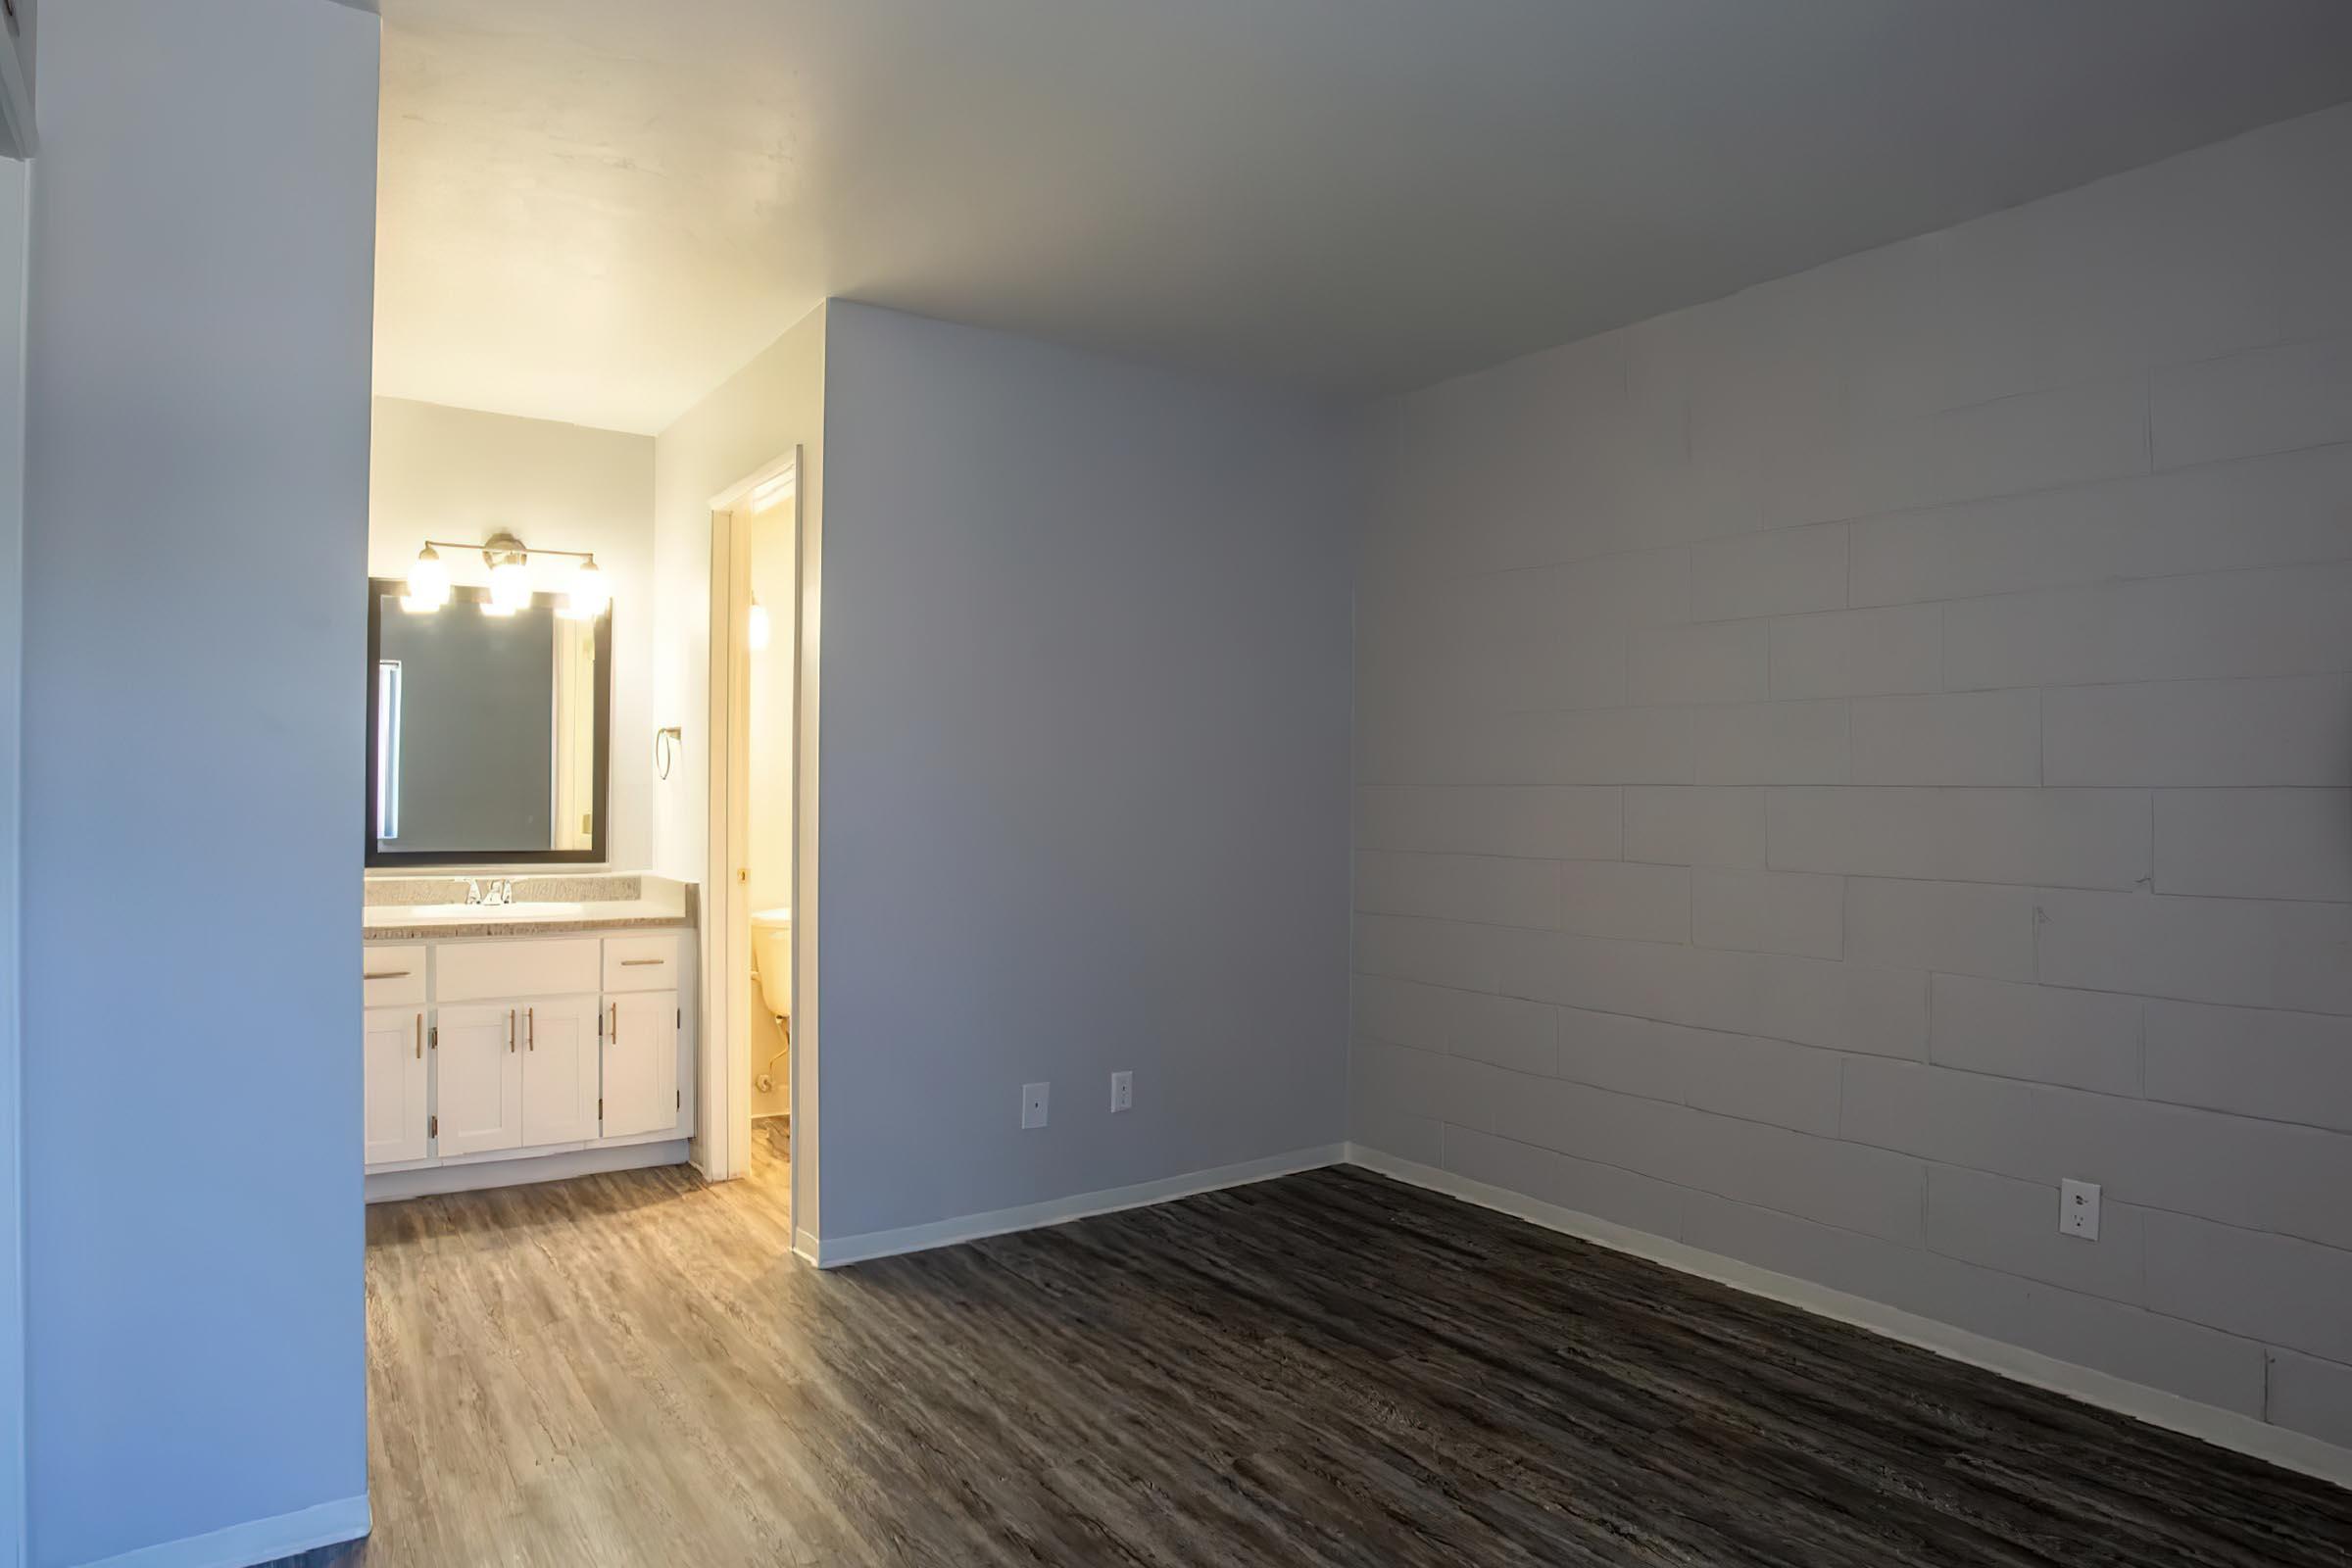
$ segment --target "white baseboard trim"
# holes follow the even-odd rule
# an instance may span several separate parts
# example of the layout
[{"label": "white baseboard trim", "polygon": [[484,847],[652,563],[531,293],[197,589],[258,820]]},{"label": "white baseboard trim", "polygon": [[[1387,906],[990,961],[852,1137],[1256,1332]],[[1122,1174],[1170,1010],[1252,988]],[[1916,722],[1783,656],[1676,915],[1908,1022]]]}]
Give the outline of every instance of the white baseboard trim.
[{"label": "white baseboard trim", "polygon": [[2206,1404],[2001,1342],[1894,1307],[1614,1223],[1351,1143],[1347,1146],[1348,1162],[1411,1185],[1454,1198],[1684,1272],[1841,1322],[2042,1389],[2347,1488],[2352,1488],[2352,1450],[2238,1413]]},{"label": "white baseboard trim", "polygon": [[557,1181],[589,1174],[688,1163],[689,1140],[674,1139],[584,1149],[556,1153],[373,1173],[364,1177],[364,1201],[370,1203],[450,1193]]},{"label": "white baseboard trim", "polygon": [[366,1537],[372,1526],[368,1498],[364,1494],[121,1553],[86,1564],[84,1568],[241,1568]]},{"label": "white baseboard trim", "polygon": [[805,1261],[814,1266],[823,1267],[823,1251],[820,1240],[811,1232],[806,1229],[798,1229],[795,1234],[794,1247],[795,1253]]},{"label": "white baseboard trim", "polygon": [[929,1250],[1003,1234],[1049,1226],[1122,1209],[1152,1204],[1221,1189],[1244,1185],[1345,1162],[1348,1145],[1331,1144],[1173,1177],[915,1226],[817,1241],[804,1234],[800,1250],[821,1268],[831,1268],[880,1257]]}]

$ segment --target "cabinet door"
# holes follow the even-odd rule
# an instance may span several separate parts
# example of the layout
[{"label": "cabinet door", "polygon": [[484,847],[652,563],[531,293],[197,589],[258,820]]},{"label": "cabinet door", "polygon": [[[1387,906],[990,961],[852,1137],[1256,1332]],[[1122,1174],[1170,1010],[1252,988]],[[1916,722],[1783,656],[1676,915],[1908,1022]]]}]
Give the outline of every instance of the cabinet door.
[{"label": "cabinet door", "polygon": [[598,1099],[600,1091],[599,998],[593,995],[540,1000],[524,1004],[521,1104],[521,1144],[525,1147],[592,1140],[599,1136]]},{"label": "cabinet door", "polygon": [[521,1005],[483,1004],[440,1007],[437,1014],[438,1038],[435,1114],[438,1119],[438,1153],[451,1155],[520,1147],[522,1063],[520,1051]]},{"label": "cabinet door", "polygon": [[631,993],[607,999],[603,1079],[603,1135],[610,1138],[672,1129],[679,1121],[677,1049],[677,992]]},{"label": "cabinet door", "polygon": [[424,1010],[413,1007],[368,1009],[364,1014],[364,1164],[378,1165],[423,1159],[427,1153],[427,1067],[424,1054]]}]

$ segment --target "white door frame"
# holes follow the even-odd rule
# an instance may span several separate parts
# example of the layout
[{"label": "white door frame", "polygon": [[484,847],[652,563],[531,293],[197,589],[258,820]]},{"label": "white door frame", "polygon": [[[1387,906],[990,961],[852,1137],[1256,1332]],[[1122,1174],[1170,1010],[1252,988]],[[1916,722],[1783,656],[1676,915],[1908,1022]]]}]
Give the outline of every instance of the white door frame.
[{"label": "white door frame", "polygon": [[808,640],[801,634],[802,453],[796,448],[711,498],[708,857],[702,1007],[706,1048],[701,1054],[703,1102],[711,1107],[704,1174],[718,1181],[747,1175],[751,1156],[751,1013],[749,903],[750,693],[748,637],[752,519],[782,506],[793,508],[796,548],[792,669],[794,757],[792,892],[795,936],[793,1050],[788,1057],[789,1097],[794,1118],[793,1209],[798,1215],[803,1172],[799,1150],[804,1101],[803,1040],[814,1037],[814,996],[801,988],[802,930],[814,924],[813,900],[804,898],[800,847],[803,784],[808,766],[799,719],[803,652]]}]

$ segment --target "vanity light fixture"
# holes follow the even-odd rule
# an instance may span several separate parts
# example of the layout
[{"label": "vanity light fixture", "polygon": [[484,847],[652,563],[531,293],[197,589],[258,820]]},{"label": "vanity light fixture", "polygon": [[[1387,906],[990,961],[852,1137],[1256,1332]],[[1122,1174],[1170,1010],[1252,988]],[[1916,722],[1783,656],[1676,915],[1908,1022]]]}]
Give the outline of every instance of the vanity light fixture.
[{"label": "vanity light fixture", "polygon": [[510,533],[495,534],[484,546],[482,553],[489,569],[489,598],[482,606],[484,614],[500,616],[510,615],[529,606],[532,593],[527,552],[519,539]]},{"label": "vanity light fixture", "polygon": [[565,601],[557,612],[564,618],[578,620],[592,620],[604,612],[611,603],[611,588],[591,556],[583,560],[573,575]]},{"label": "vanity light fixture", "polygon": [[412,613],[435,612],[450,601],[451,585],[446,564],[431,545],[427,544],[420,551],[409,573],[407,594],[401,601],[403,610]]},{"label": "vanity light fixture", "polygon": [[771,632],[768,613],[754,595],[750,606],[747,624],[747,644],[751,652],[761,652],[769,645]]},{"label": "vanity light fixture", "polygon": [[486,615],[509,616],[530,606],[534,594],[529,562],[536,556],[562,557],[579,562],[558,613],[569,619],[594,620],[605,612],[612,600],[610,586],[590,552],[526,547],[518,537],[502,529],[480,546],[425,540],[411,569],[401,608],[412,614],[432,612],[451,602],[451,576],[439,550],[479,550],[488,568],[489,594],[478,606]]}]

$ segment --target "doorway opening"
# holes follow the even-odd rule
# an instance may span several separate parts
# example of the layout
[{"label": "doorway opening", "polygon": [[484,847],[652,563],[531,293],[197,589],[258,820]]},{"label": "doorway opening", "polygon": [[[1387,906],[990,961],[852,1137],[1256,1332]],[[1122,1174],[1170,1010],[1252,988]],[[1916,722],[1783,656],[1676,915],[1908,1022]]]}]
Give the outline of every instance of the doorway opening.
[{"label": "doorway opening", "polygon": [[714,1122],[707,1131],[705,1172],[711,1178],[786,1183],[797,1250],[810,1257],[815,1139],[813,981],[814,892],[806,876],[804,784],[811,775],[805,691],[805,539],[799,447],[721,493],[711,501],[710,857],[705,1005],[712,1036],[705,1058]]}]

